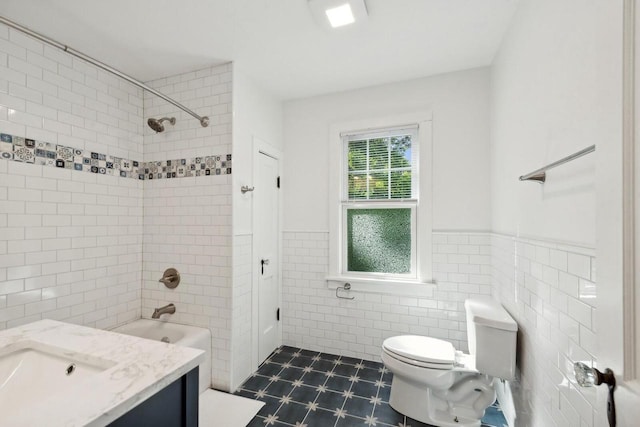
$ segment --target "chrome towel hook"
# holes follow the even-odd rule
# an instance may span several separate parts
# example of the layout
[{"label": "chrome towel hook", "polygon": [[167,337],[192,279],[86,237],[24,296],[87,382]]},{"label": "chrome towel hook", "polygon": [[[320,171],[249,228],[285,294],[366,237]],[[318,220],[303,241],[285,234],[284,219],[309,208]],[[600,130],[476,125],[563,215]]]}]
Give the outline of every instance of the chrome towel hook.
[{"label": "chrome towel hook", "polygon": [[347,283],[344,284],[343,287],[337,287],[336,290],[336,297],[341,299],[345,299],[352,300],[356,298],[354,297],[348,297],[340,296],[338,292],[339,290],[350,291],[351,289],[351,284],[347,282]]},{"label": "chrome towel hook", "polygon": [[242,195],[243,194],[247,193],[245,192],[251,192],[255,190],[254,186],[248,187],[250,186],[244,185],[241,188]]}]

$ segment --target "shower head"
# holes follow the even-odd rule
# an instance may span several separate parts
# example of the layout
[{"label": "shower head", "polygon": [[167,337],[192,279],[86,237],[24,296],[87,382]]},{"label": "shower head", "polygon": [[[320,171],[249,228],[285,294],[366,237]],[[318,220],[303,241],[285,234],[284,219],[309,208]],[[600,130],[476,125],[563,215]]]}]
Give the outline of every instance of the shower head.
[{"label": "shower head", "polygon": [[149,118],[147,122],[149,127],[158,133],[162,132],[165,130],[164,126],[161,122],[168,121],[169,121],[171,125],[175,125],[176,120],[175,117],[167,118],[169,117],[165,117],[161,119]]}]

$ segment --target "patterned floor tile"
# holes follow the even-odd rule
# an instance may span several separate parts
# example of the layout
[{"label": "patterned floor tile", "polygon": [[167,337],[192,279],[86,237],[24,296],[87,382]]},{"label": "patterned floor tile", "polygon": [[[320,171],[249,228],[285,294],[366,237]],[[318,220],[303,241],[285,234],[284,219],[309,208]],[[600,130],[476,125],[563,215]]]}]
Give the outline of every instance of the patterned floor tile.
[{"label": "patterned floor tile", "polygon": [[291,366],[303,368],[312,366],[314,362],[313,358],[301,356],[300,356],[292,358],[289,362]]},{"label": "patterned floor tile", "polygon": [[265,426],[263,417],[256,416],[251,420],[249,424],[247,424],[247,427],[263,427]]},{"label": "patterned floor tile", "polygon": [[377,370],[365,368],[361,368],[363,369],[359,369],[357,374],[360,379],[368,381],[375,382],[381,379],[382,374]]},{"label": "patterned floor tile", "polygon": [[363,359],[359,359],[350,357],[341,356],[340,361],[344,364],[354,365],[359,364],[362,360]]},{"label": "patterned floor tile", "polygon": [[316,387],[311,387],[302,385],[293,389],[289,396],[291,397],[293,401],[304,404],[306,404],[310,402],[314,402],[319,393]]},{"label": "patterned floor tile", "polygon": [[265,390],[268,395],[276,397],[288,396],[293,389],[293,384],[286,381],[280,380],[278,381],[272,381]]},{"label": "patterned floor tile", "polygon": [[315,386],[324,385],[327,379],[326,373],[312,371],[304,374],[301,379],[305,385]]},{"label": "patterned floor tile", "polygon": [[349,365],[344,364],[340,365],[336,365],[333,371],[335,374],[348,377],[355,374],[357,371],[354,367],[353,365]]},{"label": "patterned floor tile", "polygon": [[334,426],[336,421],[336,417],[333,411],[329,411],[319,408],[314,411],[310,411],[307,416],[304,422],[308,427],[327,427]]},{"label": "patterned floor tile", "polygon": [[351,391],[357,396],[363,397],[368,399],[372,397],[376,397],[379,387],[374,383],[363,381],[358,381],[353,384]]},{"label": "patterned floor tile", "polygon": [[432,427],[431,425],[423,423],[408,417],[406,417],[405,426],[403,427]]},{"label": "patterned floor tile", "polygon": [[[258,370],[256,375],[249,378],[236,393],[241,396],[264,401],[265,405],[248,426],[301,427],[343,427],[362,426],[391,427],[432,427],[396,412],[389,404],[392,375],[381,363],[311,351],[289,346],[283,346],[274,352]],[[504,427],[506,423],[499,407],[495,404],[488,408],[482,422],[482,427]]]},{"label": "patterned floor tile", "polygon": [[342,393],[333,392],[328,390],[327,391],[319,393],[315,403],[321,408],[334,411],[334,410],[342,408],[345,398]]},{"label": "patterned floor tile", "polygon": [[258,391],[264,389],[268,386],[270,381],[269,377],[265,377],[257,375],[256,376],[249,378],[242,386],[243,389],[253,391]]},{"label": "patterned floor tile", "polygon": [[279,418],[279,419],[290,424],[302,423],[307,414],[308,410],[306,406],[302,404],[293,402],[288,402],[290,403],[282,404],[276,414]]},{"label": "patterned floor tile", "polygon": [[279,354],[274,354],[268,359],[270,362],[283,364],[284,363],[290,362],[293,358],[294,357],[290,354],[286,353],[277,353]]},{"label": "patterned floor tile", "polygon": [[320,357],[324,360],[326,360],[332,362],[332,363],[340,359],[340,357],[341,356],[332,354],[326,353],[320,353]]},{"label": "patterned floor tile", "polygon": [[335,365],[332,361],[329,361],[320,359],[320,360],[313,361],[315,362],[311,365],[313,369],[313,370],[326,372],[327,371],[331,371],[334,369]]},{"label": "patterned floor tile", "polygon": [[352,383],[347,377],[337,376],[333,376],[335,377],[328,378],[325,387],[331,390],[341,392],[350,390]]},{"label": "patterned floor tile", "polygon": [[380,405],[375,405],[374,413],[373,416],[377,418],[381,422],[386,424],[395,426],[404,422],[406,418],[401,414],[396,411],[388,405],[382,404]]},{"label": "patterned floor tile", "polygon": [[301,356],[312,358],[320,355],[320,352],[312,351],[301,349],[299,352]]},{"label": "patterned floor tile", "polygon": [[373,412],[374,406],[370,399],[365,399],[355,396],[354,396],[345,400],[343,408],[349,415],[364,418],[368,416],[372,416]]},{"label": "patterned floor tile", "polygon": [[388,404],[389,401],[391,388],[389,384],[384,387],[379,387],[378,392],[378,396],[376,396],[382,400],[380,401],[387,402]]},{"label": "patterned floor tile", "polygon": [[281,364],[273,363],[265,363],[258,368],[257,374],[269,377],[279,374],[283,367]]},{"label": "patterned floor tile", "polygon": [[274,415],[279,408],[281,404],[279,399],[264,395],[258,399],[266,403],[260,410],[257,415],[264,417],[268,417],[270,415]]}]

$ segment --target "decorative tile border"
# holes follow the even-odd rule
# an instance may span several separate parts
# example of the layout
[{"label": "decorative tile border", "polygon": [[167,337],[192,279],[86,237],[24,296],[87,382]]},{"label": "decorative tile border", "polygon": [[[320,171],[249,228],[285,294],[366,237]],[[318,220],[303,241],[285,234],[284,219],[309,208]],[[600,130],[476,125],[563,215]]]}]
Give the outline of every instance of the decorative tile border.
[{"label": "decorative tile border", "polygon": [[231,174],[231,155],[197,157],[189,159],[180,159],[161,161],[141,162],[51,143],[29,139],[8,134],[0,133],[0,159],[11,160],[20,162],[87,172],[142,180],[147,179],[160,179]]},{"label": "decorative tile border", "polygon": [[198,176],[221,175],[231,174],[231,153],[224,156],[213,156],[199,157],[188,159],[181,159],[161,161],[144,162],[144,179],[150,179],[176,178]]}]

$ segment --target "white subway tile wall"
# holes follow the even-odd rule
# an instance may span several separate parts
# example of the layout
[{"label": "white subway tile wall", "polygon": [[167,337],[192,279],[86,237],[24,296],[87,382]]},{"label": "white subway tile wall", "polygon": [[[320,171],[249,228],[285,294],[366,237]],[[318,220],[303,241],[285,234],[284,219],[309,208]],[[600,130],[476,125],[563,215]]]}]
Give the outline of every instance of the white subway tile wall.
[{"label": "white subway tile wall", "polygon": [[491,294],[491,275],[490,236],[486,233],[435,232],[433,236],[434,277],[439,281],[437,285],[427,285],[432,292],[430,297],[397,296],[373,293],[353,292],[354,300],[337,299],[334,290],[328,288],[325,278],[328,272],[328,232],[285,232],[283,239],[283,339],[285,344],[314,350],[379,361],[382,342],[385,338],[400,334],[415,334],[432,336],[449,341],[458,349],[467,351],[466,326],[464,311],[464,300],[470,297]]},{"label": "white subway tile wall", "polygon": [[[231,175],[221,175],[214,177],[193,177],[144,181],[144,253],[142,291],[142,316],[149,319],[155,307],[174,302],[177,310],[170,321],[209,328],[212,334],[212,383],[217,389],[229,390],[231,373],[232,273]],[[180,158],[190,158],[231,153],[231,63],[148,82],[150,86],[171,97],[202,116],[208,116],[211,122],[209,127],[203,128],[198,120],[165,101],[150,94],[144,94],[145,118],[177,117],[175,126],[165,123],[165,132],[157,134],[145,125],[144,134],[144,161]],[[171,290],[158,282],[165,269],[172,267],[177,268],[183,278],[178,288]]]},{"label": "white subway tile wall", "polygon": [[214,154],[227,154],[232,152],[232,64],[223,65],[150,81],[148,85],[169,96],[201,116],[208,116],[210,121],[208,127],[202,127],[199,121],[185,112],[150,93],[144,93],[144,101],[145,123],[147,118],[176,117],[175,127],[165,122],[165,132],[156,133],[145,124],[144,129],[144,161],[195,157]]},{"label": "white subway tile wall", "polygon": [[594,426],[595,389],[577,387],[573,374],[573,363],[580,360],[592,367],[596,362],[594,313],[596,308],[595,250],[584,248],[494,234],[492,238],[493,294],[507,309],[519,324],[519,341],[518,366],[521,372],[520,386],[515,389],[516,408],[519,418],[519,425],[552,426]]},{"label": "white subway tile wall", "polygon": [[253,341],[252,332],[252,272],[251,263],[253,234],[243,234],[233,236],[233,291],[232,336],[231,381],[230,389],[234,390],[244,382],[255,370],[252,359],[252,345]]},{"label": "white subway tile wall", "polygon": [[[140,285],[142,266],[142,181],[16,162],[0,159],[0,328],[10,327],[47,317],[100,328],[109,328],[140,317]],[[0,132],[122,158],[142,159],[142,91],[134,86],[8,28],[0,25]]]}]

